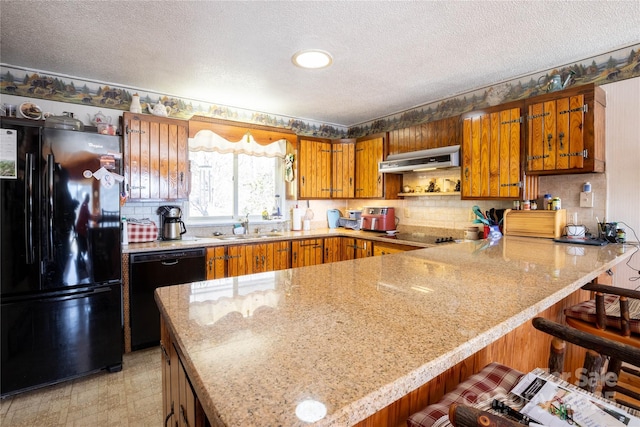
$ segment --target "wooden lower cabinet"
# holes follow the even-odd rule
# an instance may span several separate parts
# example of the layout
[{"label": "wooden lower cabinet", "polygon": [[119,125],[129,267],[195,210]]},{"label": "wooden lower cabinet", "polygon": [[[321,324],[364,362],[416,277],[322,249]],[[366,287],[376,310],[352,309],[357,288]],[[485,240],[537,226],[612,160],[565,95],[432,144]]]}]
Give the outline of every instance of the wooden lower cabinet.
[{"label": "wooden lower cabinet", "polygon": [[342,244],[342,259],[345,260],[356,259],[368,257],[373,255],[373,242],[363,239],[353,238],[349,238],[343,237]]},{"label": "wooden lower cabinet", "polygon": [[291,242],[291,264],[292,268],[315,265],[323,263],[323,239],[319,238],[317,239],[309,239],[295,240]]},{"label": "wooden lower cabinet", "polygon": [[328,263],[342,261],[342,237],[332,237],[324,239],[324,257],[323,262]]},{"label": "wooden lower cabinet", "polygon": [[206,248],[206,279],[209,280],[227,277],[226,274],[226,266],[227,262],[226,253],[226,246],[215,246]]},{"label": "wooden lower cabinet", "polygon": [[173,343],[172,336],[161,317],[161,343],[162,371],[163,417],[165,426],[186,427],[204,427],[211,426],[188,378],[183,365]]},{"label": "wooden lower cabinet", "polygon": [[227,277],[231,277],[290,268],[290,245],[286,240],[281,242],[275,242],[259,244],[237,245],[227,246]]},{"label": "wooden lower cabinet", "polygon": [[387,255],[390,254],[408,251],[413,250],[422,249],[418,247],[407,245],[391,243],[373,242],[373,256]]},{"label": "wooden lower cabinet", "polygon": [[290,241],[279,241],[259,244],[220,246],[211,247],[207,248],[206,262],[207,280],[271,271],[286,269],[291,267],[290,246]]}]

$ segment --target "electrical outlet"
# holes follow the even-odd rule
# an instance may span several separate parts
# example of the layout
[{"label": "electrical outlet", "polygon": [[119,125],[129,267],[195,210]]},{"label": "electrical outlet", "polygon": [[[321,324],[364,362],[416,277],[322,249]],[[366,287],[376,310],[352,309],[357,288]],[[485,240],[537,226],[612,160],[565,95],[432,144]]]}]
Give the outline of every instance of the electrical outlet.
[{"label": "electrical outlet", "polygon": [[410,218],[410,209],[408,208],[404,208],[404,217],[406,218]]},{"label": "electrical outlet", "polygon": [[580,195],[580,207],[591,207],[591,209],[594,205],[594,193],[592,192],[581,192]]}]

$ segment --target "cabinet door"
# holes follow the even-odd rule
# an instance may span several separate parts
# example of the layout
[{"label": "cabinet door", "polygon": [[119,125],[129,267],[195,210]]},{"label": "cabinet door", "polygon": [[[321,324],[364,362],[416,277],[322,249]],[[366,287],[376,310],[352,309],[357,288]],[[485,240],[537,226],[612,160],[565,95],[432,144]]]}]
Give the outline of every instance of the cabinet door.
[{"label": "cabinet door", "polygon": [[342,237],[332,237],[324,239],[324,263],[328,263],[340,261],[342,260]]},{"label": "cabinet door", "polygon": [[603,172],[605,167],[605,120],[606,94],[602,88],[589,84],[531,98],[525,101],[527,108],[527,128],[525,152],[525,172],[538,175],[595,172]]},{"label": "cabinet door", "polygon": [[356,184],[355,193],[355,198],[375,198],[383,197],[383,175],[378,170],[378,163],[383,160],[384,140],[382,136],[377,138],[357,140],[355,150],[355,168],[356,172],[355,180]]},{"label": "cabinet door", "polygon": [[163,420],[170,420],[174,421],[170,425],[175,425],[175,421],[179,418],[176,415],[178,393],[178,380],[177,365],[177,354],[173,345],[169,331],[166,326],[164,321],[164,317],[161,317],[161,338],[160,343],[162,363],[162,386],[163,408]]},{"label": "cabinet door", "polygon": [[322,140],[299,139],[298,164],[298,195],[300,199],[317,198],[331,198],[331,163],[332,155],[330,142]]},{"label": "cabinet door", "polygon": [[274,270],[274,245],[271,243],[267,243],[263,244],[258,244],[248,245],[247,248],[248,252],[250,250],[254,261],[253,264],[253,269],[251,273],[265,272]]},{"label": "cabinet door", "polygon": [[183,365],[180,359],[176,360],[178,367],[178,383],[180,399],[179,398],[178,417],[179,420],[178,425],[180,427],[188,427],[196,425],[196,402],[195,404],[196,399]]},{"label": "cabinet door", "polygon": [[303,240],[295,240],[291,242],[292,252],[292,268],[314,265],[321,264],[323,263],[323,244],[322,239],[305,239]]},{"label": "cabinet door", "polygon": [[226,277],[225,273],[226,261],[226,248],[223,246],[216,246],[214,247],[208,247],[206,250],[206,276],[207,280],[216,279]]},{"label": "cabinet door", "polygon": [[552,171],[561,171],[571,169],[582,169],[584,165],[584,160],[587,155],[585,151],[584,130],[584,116],[586,105],[582,94],[534,104],[528,106],[527,126],[528,124],[526,168],[529,172]]},{"label": "cabinet door", "polygon": [[336,198],[353,198],[355,194],[354,172],[355,168],[355,143],[334,143],[332,146],[332,188],[331,197]]},{"label": "cabinet door", "polygon": [[124,113],[123,117],[125,130],[124,137],[124,173],[130,200],[187,200],[190,189],[189,165],[188,160],[188,121],[164,118],[152,116]]},{"label": "cabinet door", "polygon": [[373,246],[372,242],[364,239],[352,238],[342,238],[342,259],[345,260],[356,259],[368,257],[373,255]]},{"label": "cabinet door", "polygon": [[247,254],[247,245],[232,245],[227,247],[227,277],[234,277],[253,273],[253,259],[251,258],[251,254]]},{"label": "cabinet door", "polygon": [[523,184],[520,163],[521,129],[521,121],[520,106],[481,114],[470,115],[463,120],[462,133],[462,198],[498,199],[503,198],[512,199],[521,197]]},{"label": "cabinet door", "polygon": [[288,241],[279,241],[271,244],[273,247],[273,265],[272,269],[276,271],[291,268],[291,243]]}]

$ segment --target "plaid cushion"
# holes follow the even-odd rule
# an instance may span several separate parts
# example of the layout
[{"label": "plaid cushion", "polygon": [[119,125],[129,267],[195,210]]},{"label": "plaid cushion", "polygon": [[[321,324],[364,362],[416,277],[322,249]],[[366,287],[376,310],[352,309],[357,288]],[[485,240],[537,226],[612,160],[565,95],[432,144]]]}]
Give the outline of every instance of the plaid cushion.
[{"label": "plaid cushion", "polygon": [[428,406],[424,409],[410,416],[407,421],[408,427],[430,427],[439,419],[447,415],[449,410],[449,406],[453,403],[463,403],[469,405],[476,405],[480,402],[487,401],[491,402],[495,397],[507,395],[510,390],[517,382],[523,374],[515,369],[496,363],[491,363],[484,368],[461,383],[452,391],[446,394],[436,403]]},{"label": "plaid cushion", "polygon": [[[588,300],[575,305],[564,310],[564,314],[569,317],[584,321],[595,325],[596,321],[596,311],[595,300]],[[619,301],[619,297],[615,295],[604,295],[606,318],[606,326],[621,330],[619,316],[620,316]],[[640,334],[640,300],[633,299],[629,299],[630,323],[630,329],[633,334]]]}]

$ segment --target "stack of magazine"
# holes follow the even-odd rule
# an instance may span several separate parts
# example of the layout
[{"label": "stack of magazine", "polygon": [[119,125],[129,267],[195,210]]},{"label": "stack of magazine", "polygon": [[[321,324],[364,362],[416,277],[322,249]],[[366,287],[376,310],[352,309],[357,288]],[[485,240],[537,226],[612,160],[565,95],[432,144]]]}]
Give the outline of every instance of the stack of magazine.
[{"label": "stack of magazine", "polygon": [[529,426],[562,427],[570,426],[577,427],[640,427],[640,414],[583,390],[539,369],[535,369],[521,378],[510,392],[524,399],[524,406],[520,409],[520,413],[530,418]]}]

